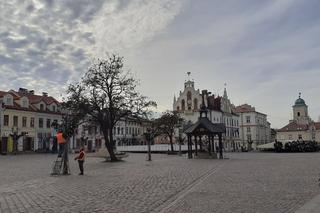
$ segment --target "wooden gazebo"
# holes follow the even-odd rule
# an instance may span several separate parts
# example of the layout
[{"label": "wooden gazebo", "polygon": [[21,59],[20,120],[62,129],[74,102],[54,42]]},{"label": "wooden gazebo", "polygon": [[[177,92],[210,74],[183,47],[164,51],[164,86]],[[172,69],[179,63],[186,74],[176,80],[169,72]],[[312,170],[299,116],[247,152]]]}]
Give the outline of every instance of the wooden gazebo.
[{"label": "wooden gazebo", "polygon": [[[195,147],[195,156],[198,156],[198,141],[199,143],[199,147],[202,152],[203,150],[203,145],[202,138],[206,136],[207,136],[207,145],[208,155],[211,156],[216,152],[219,153],[219,159],[223,159],[222,135],[226,132],[226,128],[224,124],[222,123],[213,123],[207,118],[208,111],[205,105],[204,100],[204,94],[202,94],[202,103],[201,107],[199,120],[194,124],[192,125],[187,127],[184,132],[187,136],[188,142],[188,158],[192,158],[192,140],[194,137]],[[214,144],[214,140],[215,136],[218,136],[219,140],[218,146],[218,150],[215,149]]]}]

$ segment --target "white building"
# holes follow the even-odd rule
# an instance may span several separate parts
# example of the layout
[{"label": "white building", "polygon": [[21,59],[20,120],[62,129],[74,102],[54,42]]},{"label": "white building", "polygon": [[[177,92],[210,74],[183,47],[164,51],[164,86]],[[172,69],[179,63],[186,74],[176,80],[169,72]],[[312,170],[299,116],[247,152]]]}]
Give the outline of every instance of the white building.
[{"label": "white building", "polygon": [[239,124],[240,130],[239,132],[241,143],[245,148],[252,149],[250,148],[256,149],[258,145],[259,145],[271,142],[271,133],[270,124],[267,120],[267,115],[256,111],[255,108],[247,104],[245,104],[236,107],[235,111],[239,116]]},{"label": "white building", "polygon": [[[117,122],[113,130],[113,138],[115,146],[138,145],[143,145],[147,143],[145,139],[144,134],[146,131],[147,123],[148,122],[140,119],[130,118],[124,118]],[[104,136],[98,125],[83,123],[78,128],[75,136],[73,148],[77,150],[83,147],[88,151],[96,151],[100,148],[105,146]]]},{"label": "white building", "polygon": [[[208,116],[209,120],[213,123],[224,123],[226,127],[226,133],[223,137],[224,148],[229,151],[234,150],[239,150],[241,146],[239,136],[239,116],[234,113],[234,106],[229,99],[225,87],[223,96],[216,96],[204,89],[201,94],[199,89],[195,89],[194,81],[189,80],[184,83],[184,90],[179,92],[179,96],[177,98],[174,96],[173,106],[173,110],[178,112],[182,118],[184,118],[187,122],[190,121],[194,123],[198,120],[199,116],[199,110],[201,105],[202,99],[202,93],[204,96],[204,101],[206,106],[208,110]],[[187,74],[190,75],[190,73]]]},{"label": "white building", "polygon": [[320,122],[314,122],[309,116],[308,111],[308,107],[305,102],[301,97],[301,94],[299,94],[299,98],[294,102],[296,103],[292,106],[293,114],[293,119],[289,121],[289,124],[288,124],[282,128],[277,131],[277,140],[281,141],[292,140],[298,140],[315,141],[320,142]]}]

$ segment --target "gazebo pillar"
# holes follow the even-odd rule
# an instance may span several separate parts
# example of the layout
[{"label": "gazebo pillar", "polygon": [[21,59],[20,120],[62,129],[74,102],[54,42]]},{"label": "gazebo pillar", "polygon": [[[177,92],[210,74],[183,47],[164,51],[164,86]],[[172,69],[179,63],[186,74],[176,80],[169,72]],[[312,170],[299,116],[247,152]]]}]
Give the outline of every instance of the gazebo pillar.
[{"label": "gazebo pillar", "polygon": [[195,156],[198,156],[198,144],[197,137],[195,134],[194,138],[195,136]]},{"label": "gazebo pillar", "polygon": [[203,149],[202,144],[202,136],[200,134],[199,139],[200,151],[204,150]]},{"label": "gazebo pillar", "polygon": [[192,136],[188,134],[188,158],[191,159],[192,157],[192,151],[191,138]]},{"label": "gazebo pillar", "polygon": [[210,135],[208,135],[208,153],[211,157],[212,153],[212,148],[211,144],[212,136]]},{"label": "gazebo pillar", "polygon": [[219,159],[223,159],[223,155],[222,142],[222,134],[220,133],[218,134],[219,140]]}]

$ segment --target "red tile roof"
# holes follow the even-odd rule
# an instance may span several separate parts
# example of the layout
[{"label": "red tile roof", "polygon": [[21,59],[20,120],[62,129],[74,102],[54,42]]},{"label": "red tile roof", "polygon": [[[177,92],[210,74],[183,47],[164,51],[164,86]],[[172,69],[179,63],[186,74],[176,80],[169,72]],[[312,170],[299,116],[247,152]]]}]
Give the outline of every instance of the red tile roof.
[{"label": "red tile roof", "polygon": [[297,124],[296,122],[292,122],[290,123],[284,127],[278,130],[278,132],[296,131],[304,131],[308,130],[308,125],[306,124]]},{"label": "red tile roof", "polygon": [[242,104],[244,105],[237,106],[235,109],[235,113],[239,113],[250,112],[255,112],[255,108],[250,105],[246,104]]},{"label": "red tile roof", "polygon": [[320,130],[320,122],[316,122],[314,123],[317,130]]},{"label": "red tile roof", "polygon": [[44,96],[36,95],[29,93],[15,92],[17,91],[11,90],[7,92],[3,91],[0,91],[0,97],[2,97],[7,94],[11,94],[12,95],[14,100],[18,100],[23,97],[27,97],[29,101],[30,104],[28,108],[22,107],[18,104],[15,101],[14,104],[10,106],[8,105],[4,106],[8,109],[13,109],[27,111],[34,111],[46,113],[55,114],[60,114],[60,112],[52,112],[47,110],[45,111],[41,111],[32,105],[33,104],[40,103],[38,102],[42,101],[48,105],[49,105],[53,103],[59,104],[59,103],[56,99],[51,96]]}]

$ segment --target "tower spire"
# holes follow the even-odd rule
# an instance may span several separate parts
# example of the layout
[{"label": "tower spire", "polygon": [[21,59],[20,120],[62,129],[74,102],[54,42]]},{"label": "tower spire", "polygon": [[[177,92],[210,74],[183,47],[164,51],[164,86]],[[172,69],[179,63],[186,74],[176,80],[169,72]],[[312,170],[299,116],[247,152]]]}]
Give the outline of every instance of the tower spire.
[{"label": "tower spire", "polygon": [[223,94],[224,98],[225,98],[229,97],[227,96],[227,92],[226,88],[227,84],[225,82],[224,85],[224,96]]},{"label": "tower spire", "polygon": [[188,81],[190,81],[190,76],[191,72],[187,72],[188,77]]},{"label": "tower spire", "polygon": [[299,98],[301,98],[301,92],[299,92]]}]

